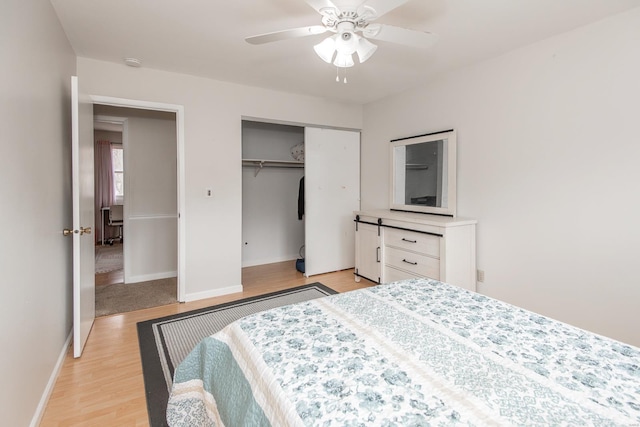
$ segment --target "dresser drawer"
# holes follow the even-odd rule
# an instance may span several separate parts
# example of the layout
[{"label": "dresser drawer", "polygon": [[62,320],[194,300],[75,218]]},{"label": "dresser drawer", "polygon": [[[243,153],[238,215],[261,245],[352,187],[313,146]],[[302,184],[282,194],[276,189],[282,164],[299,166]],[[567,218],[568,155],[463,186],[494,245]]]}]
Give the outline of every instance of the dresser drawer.
[{"label": "dresser drawer", "polygon": [[398,281],[415,278],[420,277],[414,274],[388,266],[385,266],[385,274],[384,272],[385,282],[383,283],[388,283]]},{"label": "dresser drawer", "polygon": [[407,271],[418,276],[426,277],[439,280],[440,276],[440,260],[432,257],[391,247],[385,247],[385,262],[387,266]]},{"label": "dresser drawer", "polygon": [[433,257],[438,258],[440,257],[440,247],[441,237],[433,235],[399,229],[387,228],[384,231],[384,239],[385,245],[409,250]]}]

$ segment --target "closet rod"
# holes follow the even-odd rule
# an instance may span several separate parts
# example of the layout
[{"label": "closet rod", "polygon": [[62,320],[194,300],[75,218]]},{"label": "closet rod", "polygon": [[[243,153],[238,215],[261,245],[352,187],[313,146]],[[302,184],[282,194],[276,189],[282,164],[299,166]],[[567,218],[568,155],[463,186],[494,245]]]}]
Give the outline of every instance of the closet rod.
[{"label": "closet rod", "polygon": [[256,167],[254,177],[257,176],[260,171],[264,167],[287,168],[304,168],[304,162],[294,161],[265,160],[251,159],[243,159],[243,167]]}]

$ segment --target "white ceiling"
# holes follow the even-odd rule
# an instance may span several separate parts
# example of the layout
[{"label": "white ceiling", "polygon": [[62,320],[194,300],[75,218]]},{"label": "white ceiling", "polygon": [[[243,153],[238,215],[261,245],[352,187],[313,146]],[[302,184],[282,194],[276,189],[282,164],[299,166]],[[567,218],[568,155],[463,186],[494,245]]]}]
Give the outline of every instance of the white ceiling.
[{"label": "white ceiling", "polygon": [[[383,16],[376,22],[436,33],[439,37],[437,44],[428,51],[377,41],[378,49],[370,59],[347,70],[348,83],[335,83],[336,67],[322,61],[313,50],[313,46],[329,34],[325,34],[252,46],[244,41],[245,37],[280,30],[320,24],[320,15],[303,0],[51,0],[77,56],[121,63],[127,56],[142,60],[142,66],[249,85],[360,103],[366,103],[400,92],[427,81],[440,73],[489,58],[632,8],[640,6],[640,0],[412,0]],[[350,0],[358,5],[363,0]]]}]

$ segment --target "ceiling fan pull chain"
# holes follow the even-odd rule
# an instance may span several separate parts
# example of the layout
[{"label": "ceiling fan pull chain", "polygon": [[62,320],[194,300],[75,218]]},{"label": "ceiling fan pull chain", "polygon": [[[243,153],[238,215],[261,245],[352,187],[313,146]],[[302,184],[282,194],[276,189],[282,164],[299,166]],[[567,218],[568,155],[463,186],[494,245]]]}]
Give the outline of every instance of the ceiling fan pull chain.
[{"label": "ceiling fan pull chain", "polygon": [[336,82],[338,83],[340,82],[340,78],[339,73],[340,75],[340,70],[343,69],[344,71],[343,83],[346,84],[347,84],[347,78],[346,76],[347,72],[347,68],[336,67]]}]

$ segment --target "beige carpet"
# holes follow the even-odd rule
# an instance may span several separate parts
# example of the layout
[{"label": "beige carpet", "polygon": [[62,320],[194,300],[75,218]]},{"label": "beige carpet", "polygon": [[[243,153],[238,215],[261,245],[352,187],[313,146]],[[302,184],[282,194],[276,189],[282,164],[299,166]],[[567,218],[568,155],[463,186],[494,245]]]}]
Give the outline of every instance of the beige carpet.
[{"label": "beige carpet", "polygon": [[177,302],[177,278],[169,278],[130,284],[116,284],[96,286],[96,317],[125,312],[175,303]]},{"label": "beige carpet", "polygon": [[123,269],[123,249],[122,244],[117,243],[112,246],[110,245],[96,245],[95,250],[96,257],[95,258],[95,268],[96,274],[106,273]]}]

